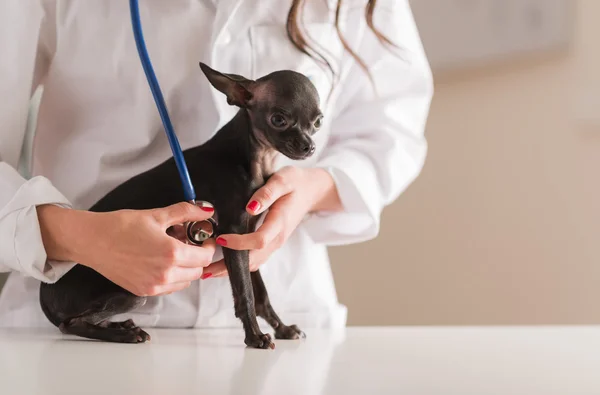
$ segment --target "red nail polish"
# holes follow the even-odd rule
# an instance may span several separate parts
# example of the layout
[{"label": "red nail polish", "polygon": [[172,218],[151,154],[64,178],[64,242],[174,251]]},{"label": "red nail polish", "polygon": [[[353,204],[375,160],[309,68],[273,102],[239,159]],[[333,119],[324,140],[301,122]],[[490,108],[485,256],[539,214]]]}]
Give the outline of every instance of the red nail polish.
[{"label": "red nail polish", "polygon": [[201,278],[202,279],[204,280],[205,279],[209,278],[214,274],[210,273],[206,273],[202,275]]},{"label": "red nail polish", "polygon": [[248,208],[252,211],[254,211],[258,210],[259,206],[259,203],[256,201],[252,201],[248,204]]},{"label": "red nail polish", "polygon": [[227,241],[223,238],[219,237],[216,239],[216,243],[222,246],[226,246],[227,245]]},{"label": "red nail polish", "polygon": [[202,206],[200,207],[203,211],[208,212],[213,212],[214,210],[214,208],[209,206]]}]

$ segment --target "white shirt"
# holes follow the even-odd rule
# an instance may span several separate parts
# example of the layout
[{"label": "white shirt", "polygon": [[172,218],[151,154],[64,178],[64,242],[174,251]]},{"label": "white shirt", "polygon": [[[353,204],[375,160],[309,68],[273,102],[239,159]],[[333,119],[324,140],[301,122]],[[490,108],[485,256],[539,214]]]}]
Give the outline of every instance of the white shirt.
[{"label": "white shirt", "polygon": [[[199,60],[218,70],[256,79],[277,69],[295,69],[311,78],[320,92],[325,121],[315,138],[317,153],[309,160],[296,163],[281,158],[279,165],[320,166],[331,171],[346,211],[339,213],[319,213],[306,218],[288,240],[261,269],[273,306],[285,322],[307,327],[340,327],[346,324],[346,309],[337,299],[326,247],[369,240],[378,234],[382,209],[396,199],[420,172],[427,152],[424,131],[433,90],[431,74],[407,0],[378,1],[374,24],[401,47],[396,56],[380,44],[364,23],[364,0],[345,6],[342,13],[344,37],[372,70],[379,97],[374,95],[366,75],[343,48],[333,27],[332,1],[308,1],[303,16],[306,33],[330,53],[329,59],[341,77],[330,99],[326,100],[332,83],[327,70],[295,48],[286,36],[285,23],[291,1],[272,0],[257,2],[250,0],[140,0],[140,9],[146,44],[183,150],[203,143],[234,115],[238,108],[228,105],[224,96],[210,86],[198,66]],[[127,1],[43,0],[3,0],[0,4],[0,260],[0,271],[12,271],[0,298],[0,326],[49,326],[38,305],[39,281],[54,282],[72,267],[73,263],[48,261],[42,242],[35,207],[46,202],[85,210],[117,185],[169,158],[171,152],[136,51]],[[195,281],[190,288],[172,295],[152,298],[139,310],[127,315],[143,326],[190,327],[237,326],[228,278]],[[32,179],[26,180],[15,170],[22,148],[30,96],[39,84],[44,84],[31,160]],[[395,262],[364,262],[369,265]]]}]

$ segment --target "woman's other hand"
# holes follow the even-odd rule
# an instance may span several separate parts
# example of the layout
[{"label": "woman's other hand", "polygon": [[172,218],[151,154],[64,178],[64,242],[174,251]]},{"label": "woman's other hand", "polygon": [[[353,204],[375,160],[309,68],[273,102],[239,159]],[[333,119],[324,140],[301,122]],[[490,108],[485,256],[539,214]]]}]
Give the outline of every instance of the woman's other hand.
[{"label": "woman's other hand", "polygon": [[[340,211],[342,207],[333,179],[326,170],[317,168],[309,168],[285,167],[270,177],[266,184],[253,195],[246,208],[251,215],[258,215],[269,209],[264,221],[257,231],[247,234],[225,234],[218,237],[216,241],[221,246],[236,250],[250,250],[250,270],[255,271],[266,261],[273,252],[282,246],[307,213],[315,211]],[[227,276],[227,271],[224,261],[221,260],[212,264],[205,269],[203,278]]]}]

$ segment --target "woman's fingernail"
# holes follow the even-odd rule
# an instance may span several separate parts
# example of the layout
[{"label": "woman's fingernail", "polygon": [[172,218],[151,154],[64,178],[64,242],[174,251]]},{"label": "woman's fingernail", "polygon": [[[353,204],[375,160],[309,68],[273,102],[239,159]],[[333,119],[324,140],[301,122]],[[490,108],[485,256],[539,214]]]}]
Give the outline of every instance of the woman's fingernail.
[{"label": "woman's fingernail", "polygon": [[206,273],[202,275],[201,278],[203,280],[209,278],[214,274],[211,273]]},{"label": "woman's fingernail", "polygon": [[218,237],[216,240],[216,242],[218,245],[225,246],[227,245],[227,241],[223,238],[222,237]]},{"label": "woman's fingernail", "polygon": [[258,210],[260,206],[258,202],[256,201],[252,201],[248,204],[248,208],[252,211],[256,211]]},{"label": "woman's fingernail", "polygon": [[201,209],[206,212],[213,212],[214,210],[214,208],[212,204],[208,202],[204,201],[201,201],[196,203],[197,205]]}]

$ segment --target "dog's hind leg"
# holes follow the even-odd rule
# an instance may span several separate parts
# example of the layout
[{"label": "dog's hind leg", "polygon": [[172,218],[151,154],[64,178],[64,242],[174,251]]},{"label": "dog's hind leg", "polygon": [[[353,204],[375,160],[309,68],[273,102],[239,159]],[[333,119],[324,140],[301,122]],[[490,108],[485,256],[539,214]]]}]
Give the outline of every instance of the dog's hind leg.
[{"label": "dog's hind leg", "polygon": [[85,317],[70,319],[68,322],[64,323],[59,326],[60,330],[64,333],[95,340],[99,340],[108,342],[129,343],[141,343],[150,339],[150,336],[140,328],[137,327],[130,329],[105,327],[100,325],[95,325],[87,322]]},{"label": "dog's hind leg", "polygon": [[112,322],[108,319],[117,314],[125,313],[144,304],[147,299],[137,297],[122,293],[117,293],[109,295],[101,300],[95,301],[92,308],[87,309],[84,313],[77,316],[66,319],[59,326],[61,332],[85,338],[110,342],[127,343],[138,343],[150,340],[150,336],[140,328],[136,326],[132,320],[128,320],[123,322]]},{"label": "dog's hind leg", "polygon": [[251,277],[255,302],[255,310],[257,315],[265,320],[275,331],[275,339],[297,339],[306,337],[304,333],[295,325],[286,326],[277,315],[271,305],[265,285],[260,274],[259,270],[251,273]]}]

